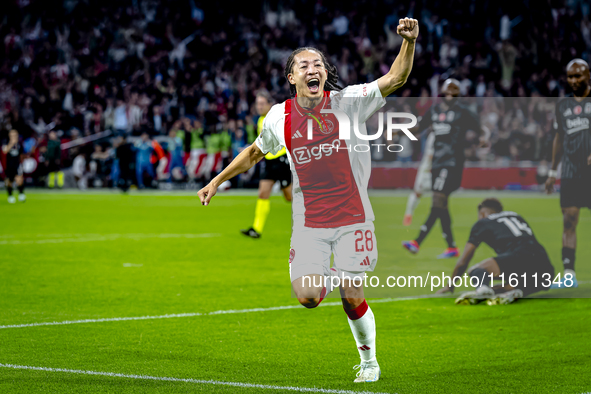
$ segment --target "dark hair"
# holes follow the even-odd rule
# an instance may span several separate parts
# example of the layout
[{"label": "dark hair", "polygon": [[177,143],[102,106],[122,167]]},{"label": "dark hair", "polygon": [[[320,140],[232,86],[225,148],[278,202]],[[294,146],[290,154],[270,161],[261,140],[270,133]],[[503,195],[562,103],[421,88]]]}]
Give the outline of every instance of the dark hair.
[{"label": "dark hair", "polygon": [[479,204],[478,208],[479,212],[482,208],[488,208],[492,210],[496,213],[498,213],[503,211],[503,207],[501,203],[498,199],[494,198],[488,198],[484,200]]},{"label": "dark hair", "polygon": [[294,64],[294,59],[296,55],[304,51],[314,51],[321,55],[321,59],[328,73],[327,79],[324,86],[325,91],[337,90],[341,90],[341,88],[338,84],[338,77],[337,70],[336,66],[332,65],[328,62],[324,53],[318,49],[311,47],[300,47],[292,52],[287,61],[284,72],[284,76],[288,81],[290,87],[291,97],[295,96],[296,92],[296,87],[289,82],[288,75],[292,72]]}]

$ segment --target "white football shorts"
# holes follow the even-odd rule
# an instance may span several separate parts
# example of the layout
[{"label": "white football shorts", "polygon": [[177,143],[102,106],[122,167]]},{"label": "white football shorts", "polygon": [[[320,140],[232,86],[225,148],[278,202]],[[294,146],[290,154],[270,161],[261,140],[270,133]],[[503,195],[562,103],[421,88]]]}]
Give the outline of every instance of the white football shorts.
[{"label": "white football shorts", "polygon": [[372,221],[350,225],[337,228],[312,228],[301,226],[294,226],[292,233],[289,263],[291,282],[305,275],[317,274],[322,275],[329,275],[330,271],[331,255],[334,255],[334,266],[352,277],[361,276],[367,271],[373,271],[377,263],[378,253],[374,225]]}]

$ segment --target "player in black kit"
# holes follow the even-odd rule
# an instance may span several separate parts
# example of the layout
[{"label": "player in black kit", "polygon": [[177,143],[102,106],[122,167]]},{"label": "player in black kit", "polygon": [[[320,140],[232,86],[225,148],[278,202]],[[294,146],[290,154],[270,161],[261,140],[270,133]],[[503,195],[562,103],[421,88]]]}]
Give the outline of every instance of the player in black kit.
[{"label": "player in black kit", "polygon": [[117,185],[123,192],[127,192],[132,184],[132,180],[134,175],[135,155],[132,145],[126,140],[126,136],[124,134],[120,139],[117,147],[115,156],[119,161],[120,175],[119,180]]},{"label": "player in black kit", "polygon": [[12,195],[14,182],[16,183],[19,193],[19,201],[24,202],[26,201],[26,197],[24,193],[24,182],[22,166],[22,157],[24,153],[23,147],[19,140],[19,133],[14,129],[9,132],[9,142],[1,148],[6,157],[6,187],[8,195],[8,203],[16,203],[16,198]]},{"label": "player in black kit", "polygon": [[[476,291],[465,293],[455,303],[466,301],[473,303],[492,298],[497,290],[499,303],[510,303],[515,299],[542,290],[548,290],[554,278],[554,269],[544,248],[537,240],[528,224],[521,216],[514,212],[504,211],[501,202],[494,198],[487,198],[478,205],[478,220],[471,230],[470,236],[463,253],[455,267],[451,278],[460,277],[464,274],[478,246],[483,242],[490,246],[498,255],[493,258],[489,258],[473,266],[469,271],[470,283],[477,286]],[[504,287],[491,287],[490,278],[491,273],[495,279],[503,274]],[[454,292],[453,282],[441,289],[437,293]]]},{"label": "player in black kit", "polygon": [[[567,65],[567,80],[573,92],[572,96],[559,100],[556,106],[555,123],[556,134],[553,145],[553,151],[552,168],[549,172],[546,187],[547,193],[551,193],[557,176],[557,168],[562,156],[560,200],[563,216],[563,237],[562,258],[565,274],[575,275],[576,228],[581,207],[591,208],[591,93],[589,64],[581,59],[574,59]],[[569,287],[562,283],[556,284],[552,288]],[[578,287],[575,276],[574,287]]]},{"label": "player in black kit", "polygon": [[433,194],[431,212],[425,223],[421,227],[419,235],[415,240],[403,242],[403,246],[412,253],[415,254],[419,251],[420,245],[426,237],[437,220],[440,219],[443,235],[447,242],[449,248],[437,258],[451,258],[459,256],[459,252],[454,241],[451,225],[451,219],[448,208],[448,199],[450,194],[459,188],[461,184],[465,158],[464,151],[465,147],[466,133],[470,130],[480,133],[481,145],[487,145],[489,132],[481,126],[479,116],[458,100],[460,93],[460,83],[454,79],[447,79],[441,89],[445,96],[443,101],[433,106],[429,112],[421,119],[418,130],[422,131],[430,127],[435,136],[433,161],[432,166],[432,188]]}]

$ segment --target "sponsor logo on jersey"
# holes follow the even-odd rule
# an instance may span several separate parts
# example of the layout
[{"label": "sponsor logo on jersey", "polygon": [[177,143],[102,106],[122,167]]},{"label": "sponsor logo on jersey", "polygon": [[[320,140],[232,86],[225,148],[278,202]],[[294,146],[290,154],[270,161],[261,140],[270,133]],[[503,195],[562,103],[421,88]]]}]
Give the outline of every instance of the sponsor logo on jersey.
[{"label": "sponsor logo on jersey", "polygon": [[582,130],[589,129],[590,123],[588,118],[584,118],[579,117],[572,119],[566,119],[567,130],[566,131],[567,134],[571,134]]},{"label": "sponsor logo on jersey", "polygon": [[293,157],[297,164],[303,164],[311,162],[313,157],[315,160],[319,160],[323,157],[332,155],[334,150],[338,151],[341,146],[341,142],[339,139],[335,139],[331,144],[321,144],[310,148],[306,146],[296,148],[292,150]]},{"label": "sponsor logo on jersey", "polygon": [[432,126],[435,135],[440,135],[449,134],[451,130],[452,126],[448,123],[433,123]]}]

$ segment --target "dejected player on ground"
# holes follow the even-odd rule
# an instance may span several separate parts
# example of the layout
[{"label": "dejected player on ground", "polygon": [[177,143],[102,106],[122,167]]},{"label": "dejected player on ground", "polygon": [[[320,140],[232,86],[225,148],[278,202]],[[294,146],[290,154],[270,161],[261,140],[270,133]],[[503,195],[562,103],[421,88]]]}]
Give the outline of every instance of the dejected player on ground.
[{"label": "dejected player on ground", "polygon": [[19,192],[18,201],[26,202],[26,197],[24,193],[24,181],[22,165],[24,150],[22,145],[19,140],[19,133],[14,129],[9,132],[9,142],[1,148],[6,157],[6,188],[8,195],[8,202],[12,204],[16,202],[16,198],[12,195],[14,184],[15,182]]},{"label": "dejected player on ground", "polygon": [[[478,207],[478,220],[471,230],[467,244],[453,271],[452,278],[462,276],[466,270],[476,250],[481,243],[486,243],[497,253],[496,257],[487,259],[473,266],[468,273],[471,278],[475,277],[472,284],[478,284],[476,291],[463,294],[455,303],[461,303],[465,301],[472,303],[477,303],[483,300],[493,298],[497,289],[497,301],[502,304],[511,303],[516,299],[535,292],[549,289],[554,277],[554,269],[544,248],[537,240],[532,230],[528,224],[521,216],[514,212],[504,211],[501,202],[493,197],[481,202]],[[490,286],[490,277],[491,273],[495,279],[504,273],[504,288],[494,288]],[[438,290],[439,294],[454,291],[453,284]]]},{"label": "dejected player on ground", "polygon": [[[292,198],[292,184],[290,167],[286,153],[285,146],[276,155],[270,152],[265,155],[264,168],[259,182],[258,197],[255,209],[255,215],[253,224],[249,229],[241,230],[243,234],[252,238],[260,238],[270,211],[270,198],[275,182],[279,182],[286,201],[291,202]],[[257,123],[257,132],[259,136],[263,129],[264,119],[274,103],[269,93],[265,91],[261,91],[257,93],[255,103],[257,112],[260,116]]]},{"label": "dejected player on ground", "polygon": [[[293,52],[287,62],[285,72],[294,98],[272,107],[264,122],[263,129],[254,144],[244,150],[229,166],[198,193],[202,205],[208,205],[221,183],[251,168],[269,152],[276,153],[286,146],[293,177],[293,222],[290,257],[290,273],[293,289],[300,303],[308,308],[315,308],[331,290],[330,282],[325,286],[315,286],[313,281],[323,282],[325,278],[331,278],[330,259],[334,253],[334,266],[331,271],[350,277],[362,277],[366,271],[372,271],[377,261],[377,248],[373,226],[374,217],[367,193],[371,164],[370,152],[358,154],[346,148],[360,140],[350,128],[351,139],[340,139],[337,118],[321,110],[337,108],[353,119],[352,114],[357,111],[360,131],[367,134],[363,122],[386,103],[384,98],[404,84],[412,68],[415,42],[419,29],[417,20],[405,18],[400,20],[397,32],[404,38],[400,52],[388,73],[372,83],[351,86],[341,90],[337,85],[338,78],[335,67],[329,64],[321,51],[313,48],[300,48]],[[380,369],[376,359],[375,340],[376,335],[374,315],[365,300],[363,286],[355,286],[354,282],[345,280],[340,287],[343,305],[361,357],[355,382],[373,382],[380,378]],[[308,124],[312,127],[312,139],[307,138]]]},{"label": "dejected player on ground", "polygon": [[[553,142],[552,167],[545,185],[547,193],[552,193],[557,176],[558,165],[562,158],[560,197],[560,204],[563,215],[562,260],[564,268],[564,275],[568,274],[575,275],[576,230],[581,207],[591,208],[591,93],[589,64],[581,59],[574,59],[567,66],[567,80],[574,94],[558,101],[556,106],[555,123],[556,134]],[[560,284],[555,284],[552,288],[565,288],[563,277]],[[575,276],[574,287],[578,286]]]},{"label": "dejected player on ground", "polygon": [[449,195],[460,187],[465,159],[464,149],[465,147],[466,133],[470,130],[480,133],[482,145],[488,144],[488,130],[482,128],[478,115],[458,100],[460,93],[460,83],[454,79],[448,79],[443,84],[442,91],[445,97],[441,102],[433,106],[429,112],[421,119],[418,130],[424,130],[430,127],[435,136],[434,149],[431,173],[432,177],[432,205],[430,213],[426,221],[421,227],[419,235],[415,240],[402,242],[403,247],[414,254],[418,253],[420,246],[438,219],[441,221],[442,233],[449,247],[437,258],[451,258],[456,257],[460,254],[454,240],[451,225],[451,219],[448,207]]}]

